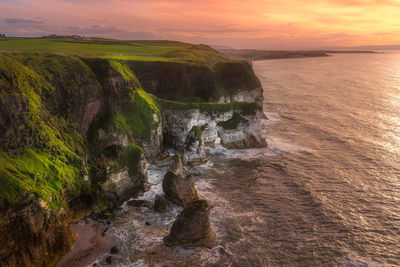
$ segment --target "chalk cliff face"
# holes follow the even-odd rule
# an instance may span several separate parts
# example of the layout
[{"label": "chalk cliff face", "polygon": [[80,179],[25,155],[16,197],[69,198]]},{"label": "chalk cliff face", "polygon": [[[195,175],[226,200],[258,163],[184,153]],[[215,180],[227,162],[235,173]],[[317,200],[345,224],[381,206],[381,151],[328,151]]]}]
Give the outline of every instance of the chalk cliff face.
[{"label": "chalk cliff face", "polygon": [[192,109],[188,110],[169,110],[164,113],[164,132],[172,146],[179,150],[185,149],[185,142],[190,131],[194,127],[199,127],[202,129],[201,138],[206,146],[214,147],[216,143],[221,143],[224,147],[233,148],[266,147],[265,139],[261,136],[260,121],[262,118],[261,112],[257,111],[253,114],[244,114],[239,110],[231,110],[226,112],[216,113],[203,112],[197,109]]},{"label": "chalk cliff face", "polygon": [[[79,206],[83,198],[90,203],[105,200],[112,206],[146,190],[147,180],[146,162],[155,162],[166,157],[165,148],[171,146],[182,153],[185,164],[196,165],[206,162],[204,146],[213,146],[219,142],[227,148],[261,147],[266,145],[260,133],[262,89],[248,62],[222,62],[211,66],[172,62],[145,62],[59,56],[43,54],[0,54],[0,235],[0,266],[44,266],[51,264],[72,246],[74,238],[68,225],[69,220],[74,214],[74,207]],[[227,102],[231,104],[187,102],[194,101]],[[234,101],[258,102],[240,105]],[[181,102],[168,101],[160,98],[185,101]]]}]

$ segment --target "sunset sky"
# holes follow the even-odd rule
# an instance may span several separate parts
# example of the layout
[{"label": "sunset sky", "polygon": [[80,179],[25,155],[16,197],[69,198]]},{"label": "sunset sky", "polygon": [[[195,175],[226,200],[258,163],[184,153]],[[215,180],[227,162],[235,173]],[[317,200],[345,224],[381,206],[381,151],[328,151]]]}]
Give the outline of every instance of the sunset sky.
[{"label": "sunset sky", "polygon": [[74,34],[125,39],[164,39],[230,46],[236,48],[282,49],[295,49],[314,48],[338,45],[338,46],[400,44],[400,0],[230,0],[213,1],[205,0],[62,0],[0,0],[0,33],[15,36],[38,36],[55,33],[62,34]]}]

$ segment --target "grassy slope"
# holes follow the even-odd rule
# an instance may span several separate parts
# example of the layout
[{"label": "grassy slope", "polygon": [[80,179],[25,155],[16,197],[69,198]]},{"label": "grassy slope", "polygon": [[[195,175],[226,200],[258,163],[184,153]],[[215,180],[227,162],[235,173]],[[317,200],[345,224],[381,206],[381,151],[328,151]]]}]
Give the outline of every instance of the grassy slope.
[{"label": "grassy slope", "polygon": [[[34,70],[22,64],[14,58],[0,54],[0,99],[17,99],[21,103],[27,103],[23,113],[25,119],[22,135],[32,137],[28,145],[22,148],[18,154],[10,155],[0,149],[0,208],[15,202],[24,194],[29,191],[43,198],[52,208],[57,209],[61,207],[63,203],[61,194],[63,190],[76,191],[83,189],[82,180],[78,178],[83,166],[82,156],[83,152],[83,138],[64,118],[51,115],[44,105],[42,96],[54,90],[51,84]],[[11,81],[9,77],[14,77]]]},{"label": "grassy slope", "polygon": [[169,61],[211,65],[219,61],[228,60],[223,54],[219,53],[207,46],[165,41],[125,41],[94,38],[90,41],[79,41],[72,39],[56,39],[34,38],[14,38],[10,39],[0,39],[0,52],[14,53],[15,52],[27,52],[48,53],[62,55],[76,55],[84,57],[95,57],[130,60],[157,61]]}]

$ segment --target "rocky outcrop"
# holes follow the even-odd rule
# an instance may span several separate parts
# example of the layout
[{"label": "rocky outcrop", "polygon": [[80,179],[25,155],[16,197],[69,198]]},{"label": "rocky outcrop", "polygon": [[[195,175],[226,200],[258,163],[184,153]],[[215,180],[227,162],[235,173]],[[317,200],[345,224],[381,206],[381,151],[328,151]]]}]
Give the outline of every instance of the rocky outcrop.
[{"label": "rocky outcrop", "polygon": [[45,202],[31,195],[27,195],[15,205],[7,210],[1,212],[0,229],[0,266],[47,266],[53,264],[57,257],[67,252],[74,242],[74,236],[65,220],[65,215],[51,210],[46,206]]},{"label": "rocky outcrop", "polygon": [[146,200],[139,200],[135,199],[137,200],[131,200],[127,202],[127,205],[130,206],[139,208],[140,207],[146,207],[150,209],[153,208],[153,204],[150,201]]},{"label": "rocky outcrop", "polygon": [[[147,184],[147,168],[143,150],[133,144],[131,144],[123,150],[119,156],[118,160],[108,167],[108,173],[106,181],[100,185],[103,190],[105,197],[109,200],[118,203],[120,203],[144,191]],[[117,171],[113,169],[117,167]]]},{"label": "rocky outcrop", "polygon": [[245,61],[229,61],[221,58],[221,62],[215,62],[212,67],[204,65],[176,62],[144,61],[130,61],[127,63],[133,71],[145,89],[156,96],[165,99],[178,100],[196,97],[204,102],[221,102],[222,97],[226,99],[226,102],[241,101],[255,102],[262,103],[262,90],[260,82],[254,73],[250,63]]},{"label": "rocky outcrop", "polygon": [[202,130],[197,126],[193,126],[192,128],[187,135],[184,147],[182,160],[184,165],[197,166],[203,164],[207,162],[207,159],[206,154],[204,148],[204,143],[202,137]]},{"label": "rocky outcrop", "polygon": [[171,210],[171,209],[168,204],[168,203],[162,196],[158,195],[156,195],[155,198],[154,207],[153,205],[154,210],[161,213],[166,212],[172,211]]},{"label": "rocky outcrop", "polygon": [[184,151],[186,139],[193,126],[198,126],[202,128],[202,138],[204,145],[213,147],[216,143],[220,142],[224,146],[228,148],[266,147],[266,143],[265,139],[262,135],[261,126],[262,113],[258,110],[252,114],[247,114],[240,110],[231,110],[223,112],[217,112],[211,113],[206,111],[202,111],[198,109],[191,109],[187,110],[167,110],[164,114],[164,130],[166,138],[166,143],[179,150]]},{"label": "rocky outcrop", "polygon": [[229,97],[230,102],[255,102],[262,106],[263,102],[263,89],[261,86],[252,90],[242,91],[240,91],[236,92]]},{"label": "rocky outcrop", "polygon": [[[146,189],[146,160],[156,161],[165,157],[163,150],[166,142],[181,151],[186,164],[197,165],[206,162],[204,146],[211,146],[220,141],[225,147],[240,148],[263,145],[257,124],[259,116],[238,110],[219,106],[213,111],[193,108],[173,110],[160,106],[161,100],[147,93],[143,88],[157,96],[173,100],[192,99],[207,101],[218,101],[223,96],[226,102],[239,101],[255,101],[260,103],[260,84],[248,63],[218,59],[219,64],[196,64],[175,62],[127,61],[69,56],[20,53],[21,54],[0,54],[0,83],[2,91],[0,98],[0,168],[2,183],[0,190],[0,237],[0,266],[45,266],[72,246],[73,239],[61,207],[67,208],[67,195],[77,196],[86,194],[94,199],[106,198],[116,204],[128,199]],[[185,172],[180,159],[175,159],[162,184],[167,198],[184,207],[199,199],[192,177]],[[225,127],[221,123],[235,121],[234,112],[238,112],[242,118],[234,128]],[[45,200],[34,197],[23,198],[24,192],[33,192]],[[164,210],[164,204],[160,201],[160,210]],[[34,169],[24,162],[31,162]],[[199,136],[197,128],[203,130]]]},{"label": "rocky outcrop", "polygon": [[174,155],[171,160],[171,164],[169,169],[164,177],[163,184],[163,189],[165,193],[166,198],[175,203],[181,206],[186,207],[190,203],[200,198],[198,193],[195,188],[195,184],[194,180],[191,175],[187,173],[180,159],[179,155]]},{"label": "rocky outcrop", "polygon": [[260,123],[261,117],[261,113],[259,112],[251,116],[247,116],[243,115],[238,112],[233,112],[232,116],[229,120],[225,121],[221,121],[217,122],[217,127],[221,143],[224,147],[232,149],[257,148],[261,148],[267,146],[265,139],[261,133]]},{"label": "rocky outcrop", "polygon": [[200,246],[212,247],[216,240],[216,235],[210,225],[209,217],[211,208],[207,200],[202,199],[195,201],[190,204],[179,214],[177,218],[174,222],[171,229],[170,234],[164,238],[164,243],[169,246],[177,245],[181,245]]},{"label": "rocky outcrop", "polygon": [[156,114],[152,114],[153,123],[155,124],[154,128],[150,130],[150,138],[137,138],[137,142],[140,144],[145,154],[146,159],[149,159],[151,162],[160,160],[165,158],[169,155],[163,150],[163,130],[162,117]]}]

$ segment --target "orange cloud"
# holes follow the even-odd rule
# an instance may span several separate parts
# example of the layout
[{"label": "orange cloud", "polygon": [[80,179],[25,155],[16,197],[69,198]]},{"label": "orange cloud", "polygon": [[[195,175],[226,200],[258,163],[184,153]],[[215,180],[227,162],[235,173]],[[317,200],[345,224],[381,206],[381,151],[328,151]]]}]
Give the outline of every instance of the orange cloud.
[{"label": "orange cloud", "polygon": [[[44,0],[39,1],[29,0],[1,0],[0,5],[0,32],[17,35],[32,35],[54,33],[72,33],[129,39],[141,37],[155,39],[175,39],[184,41],[226,45],[237,47],[280,49],[308,48],[321,46],[340,45],[384,44],[400,43],[398,14],[400,14],[400,1],[390,0],[257,0],[240,1],[236,0],[204,1],[184,0]],[[7,23],[10,19],[17,23]],[[30,21],[43,23],[26,23]]]}]

